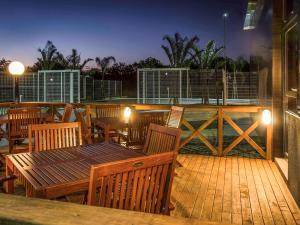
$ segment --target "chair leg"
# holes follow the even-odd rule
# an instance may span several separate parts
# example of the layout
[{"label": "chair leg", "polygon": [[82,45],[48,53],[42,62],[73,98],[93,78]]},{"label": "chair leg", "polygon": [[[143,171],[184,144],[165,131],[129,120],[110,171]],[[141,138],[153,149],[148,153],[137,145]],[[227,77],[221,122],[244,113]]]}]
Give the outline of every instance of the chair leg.
[{"label": "chair leg", "polygon": [[4,164],[5,160],[5,156],[4,158],[3,154],[0,153],[0,169]]},{"label": "chair leg", "polygon": [[9,140],[9,153],[11,154],[13,150],[14,142],[15,141]]}]

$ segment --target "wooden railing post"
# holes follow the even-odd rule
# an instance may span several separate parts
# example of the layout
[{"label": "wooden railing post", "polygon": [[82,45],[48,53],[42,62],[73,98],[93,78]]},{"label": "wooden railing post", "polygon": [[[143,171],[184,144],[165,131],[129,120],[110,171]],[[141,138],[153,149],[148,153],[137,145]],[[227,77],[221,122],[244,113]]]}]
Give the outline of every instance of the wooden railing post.
[{"label": "wooden railing post", "polygon": [[218,156],[222,156],[223,152],[223,111],[222,107],[219,107],[218,110],[218,129],[217,133],[218,137]]}]

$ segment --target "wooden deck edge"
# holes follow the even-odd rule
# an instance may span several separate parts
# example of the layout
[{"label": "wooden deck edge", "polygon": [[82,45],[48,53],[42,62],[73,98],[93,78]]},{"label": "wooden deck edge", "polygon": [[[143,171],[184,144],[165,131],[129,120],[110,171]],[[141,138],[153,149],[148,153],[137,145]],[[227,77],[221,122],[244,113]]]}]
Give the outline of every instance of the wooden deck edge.
[{"label": "wooden deck edge", "polygon": [[279,158],[275,158],[275,161],[274,159],[275,164],[279,171],[286,184],[287,184],[288,180],[288,167],[287,163],[288,165],[287,159]]},{"label": "wooden deck edge", "polygon": [[88,206],[70,203],[30,198],[5,194],[0,194],[0,224],[43,224],[50,225],[54,224],[67,225],[75,225],[79,224],[92,225],[92,224],[105,225],[109,224],[112,225],[128,224],[133,225],[171,225],[175,224],[180,225],[220,225],[225,223],[208,222],[192,219],[188,219],[177,217],[166,216],[122,210]]}]

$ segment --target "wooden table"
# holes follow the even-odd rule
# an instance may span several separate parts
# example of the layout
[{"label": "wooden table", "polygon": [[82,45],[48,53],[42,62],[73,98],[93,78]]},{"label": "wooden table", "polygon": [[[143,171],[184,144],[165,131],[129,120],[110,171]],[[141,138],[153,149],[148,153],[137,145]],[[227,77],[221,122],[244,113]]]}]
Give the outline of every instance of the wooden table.
[{"label": "wooden table", "polygon": [[112,130],[121,129],[125,127],[126,127],[126,125],[125,121],[115,117],[104,117],[102,118],[94,118],[92,119],[92,123],[96,126],[103,129],[104,131],[104,140],[107,144],[109,142],[110,138],[110,131]]},{"label": "wooden table", "polygon": [[[26,196],[52,199],[58,197],[81,191],[86,191],[88,189],[90,174],[90,169],[92,165],[127,159],[144,155],[143,153],[131,151],[118,145],[110,143],[98,143],[98,144],[75,147],[71,148],[45,151],[24,153],[9,155],[6,158],[6,175],[16,175],[18,179],[26,188]],[[13,193],[14,189],[14,185],[13,181],[6,182],[6,191],[9,193]]]},{"label": "wooden table", "polygon": [[[93,125],[102,128],[104,131],[104,141],[108,143],[110,140],[110,131],[120,129],[125,128],[129,125],[121,118],[111,117],[103,117],[101,118],[92,118],[92,121]],[[152,115],[156,114],[157,117],[161,117],[163,119],[165,111],[167,110],[136,110],[135,113],[144,115],[145,116],[148,114]]]}]

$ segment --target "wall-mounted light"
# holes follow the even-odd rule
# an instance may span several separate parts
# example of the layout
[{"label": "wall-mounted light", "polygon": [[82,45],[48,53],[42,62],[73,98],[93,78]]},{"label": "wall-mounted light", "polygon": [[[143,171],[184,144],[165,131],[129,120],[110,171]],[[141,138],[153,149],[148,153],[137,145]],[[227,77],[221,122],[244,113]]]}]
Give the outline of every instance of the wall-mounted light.
[{"label": "wall-mounted light", "polygon": [[262,120],[263,124],[267,125],[271,124],[272,120],[272,118],[270,110],[266,109],[262,111]]},{"label": "wall-mounted light", "polygon": [[125,107],[124,110],[124,118],[126,123],[128,123],[129,119],[131,115],[131,111],[130,107]]}]

